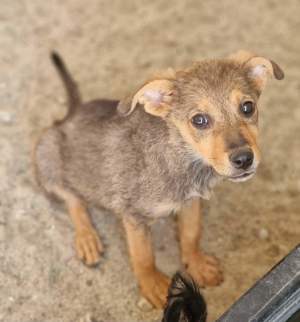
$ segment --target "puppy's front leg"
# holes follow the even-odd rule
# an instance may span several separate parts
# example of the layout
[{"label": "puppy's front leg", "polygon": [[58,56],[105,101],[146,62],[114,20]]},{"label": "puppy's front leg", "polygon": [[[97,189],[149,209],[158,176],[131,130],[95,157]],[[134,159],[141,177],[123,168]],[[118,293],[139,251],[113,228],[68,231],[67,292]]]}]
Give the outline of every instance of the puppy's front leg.
[{"label": "puppy's front leg", "polygon": [[214,286],[220,284],[223,280],[221,271],[220,271],[217,259],[211,256],[204,254],[199,248],[199,242],[201,238],[202,228],[202,208],[200,199],[193,199],[184,206],[179,215],[179,232],[182,261],[187,270],[196,281],[202,286]]},{"label": "puppy's front leg", "polygon": [[165,304],[170,280],[166,275],[157,270],[155,264],[155,260],[152,247],[150,228],[146,225],[137,221],[131,217],[125,217],[123,221],[126,232],[129,251],[134,272],[138,280],[142,295],[152,303],[155,307],[160,308]]},{"label": "puppy's front leg", "polygon": [[59,197],[65,201],[69,213],[74,225],[76,234],[75,239],[76,252],[79,258],[84,261],[87,265],[91,266],[97,264],[100,260],[100,255],[103,251],[103,247],[100,239],[96,231],[93,226],[88,212],[82,201],[74,195],[66,190],[57,188],[55,192]]}]

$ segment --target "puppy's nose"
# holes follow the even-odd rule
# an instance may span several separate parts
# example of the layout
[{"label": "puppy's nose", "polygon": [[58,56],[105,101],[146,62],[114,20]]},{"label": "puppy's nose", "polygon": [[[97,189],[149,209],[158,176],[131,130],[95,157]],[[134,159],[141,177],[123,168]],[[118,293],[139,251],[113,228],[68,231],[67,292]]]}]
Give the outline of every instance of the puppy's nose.
[{"label": "puppy's nose", "polygon": [[245,170],[249,168],[252,165],[254,157],[253,152],[249,149],[242,149],[235,151],[229,157],[232,164],[236,169],[241,169]]}]

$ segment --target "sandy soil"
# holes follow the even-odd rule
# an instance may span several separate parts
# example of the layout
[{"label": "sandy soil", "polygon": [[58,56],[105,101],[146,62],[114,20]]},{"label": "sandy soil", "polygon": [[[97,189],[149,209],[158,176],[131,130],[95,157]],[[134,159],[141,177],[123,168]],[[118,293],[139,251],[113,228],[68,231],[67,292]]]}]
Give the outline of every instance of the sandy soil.
[{"label": "sandy soil", "polygon": [[[270,57],[282,65],[286,73],[285,82],[271,81],[261,101],[261,143],[263,154],[263,163],[256,178],[245,184],[225,183],[219,187],[208,205],[205,220],[204,247],[222,260],[226,279],[222,286],[205,291],[209,309],[209,320],[213,321],[223,312],[246,290],[299,242],[300,222],[300,137],[300,108],[299,104],[300,74],[299,1],[204,1],[128,1],[120,0],[60,1],[56,0],[42,1],[35,0],[21,1],[1,0],[0,9],[0,205],[0,322],[69,321],[88,320],[89,315],[99,322],[117,322],[158,321],[162,312],[154,310],[145,311],[136,306],[139,298],[136,284],[129,266],[122,227],[116,219],[96,209],[92,210],[93,218],[104,239],[106,246],[105,258],[97,269],[88,269],[74,257],[72,226],[64,209],[50,203],[35,187],[30,167],[30,152],[32,143],[37,134],[54,119],[63,116],[65,109],[65,96],[61,84],[48,59],[50,49],[57,49],[65,58],[80,84],[85,99],[100,97],[120,98],[155,70],[171,66],[180,67],[202,58],[223,56],[240,48],[247,48]],[[175,240],[174,225],[172,218],[157,223],[154,227],[159,266],[171,276],[179,266],[177,244]]]}]

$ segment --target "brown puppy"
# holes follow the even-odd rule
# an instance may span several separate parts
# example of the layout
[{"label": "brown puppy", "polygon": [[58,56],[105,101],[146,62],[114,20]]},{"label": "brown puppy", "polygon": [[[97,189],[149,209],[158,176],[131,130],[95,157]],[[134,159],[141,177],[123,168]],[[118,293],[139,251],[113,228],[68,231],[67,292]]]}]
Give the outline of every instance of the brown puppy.
[{"label": "brown puppy", "polygon": [[121,101],[100,100],[82,104],[75,84],[60,58],[54,53],[53,59],[67,88],[69,99],[69,110],[67,116],[44,132],[35,148],[34,159],[37,178],[44,190],[64,201],[74,224],[76,233],[75,239],[77,255],[89,265],[98,263],[103,248],[99,237],[90,220],[87,205],[91,204],[103,206],[122,217],[127,236],[132,265],[143,295],[157,307],[162,306],[165,301],[170,278],[157,270],[151,243],[149,224],[153,219],[169,215],[174,212],[179,213],[179,231],[182,260],[187,270],[200,285],[218,285],[223,279],[216,259],[203,253],[199,248],[202,227],[200,198],[208,198],[214,185],[223,178],[237,182],[246,180],[254,175],[260,159],[257,143],[257,125],[258,119],[257,102],[268,76],[283,79],[283,72],[273,61],[245,52],[240,52],[225,59],[202,61],[187,69],[158,76],[148,81],[131,96]]}]

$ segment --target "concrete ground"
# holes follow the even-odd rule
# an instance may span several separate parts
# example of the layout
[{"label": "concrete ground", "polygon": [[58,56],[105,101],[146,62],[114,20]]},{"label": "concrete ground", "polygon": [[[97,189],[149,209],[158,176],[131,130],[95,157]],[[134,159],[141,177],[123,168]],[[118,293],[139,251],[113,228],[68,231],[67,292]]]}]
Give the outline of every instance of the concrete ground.
[{"label": "concrete ground", "polygon": [[[298,243],[300,238],[300,74],[299,1],[252,0],[204,1],[163,0],[151,1],[98,0],[80,1],[0,0],[0,246],[0,322],[63,321],[87,321],[92,318],[97,321],[116,322],[159,321],[162,312],[138,307],[139,298],[137,286],[129,266],[122,227],[117,219],[96,209],[92,210],[93,218],[106,243],[106,256],[98,268],[90,269],[81,264],[74,255],[72,226],[63,208],[51,203],[36,189],[30,166],[30,154],[32,143],[39,132],[56,118],[62,117],[65,110],[65,93],[49,59],[49,50],[56,49],[63,55],[80,85],[82,93],[87,100],[98,97],[121,98],[156,69],[186,66],[195,60],[211,57],[221,57],[241,48],[246,48],[271,58],[280,64],[287,74],[283,82],[270,81],[261,101],[260,116],[263,161],[257,176],[249,182],[242,184],[225,183],[218,187],[208,206],[205,218],[204,247],[222,260],[225,276],[222,286],[205,290],[209,312],[209,321],[213,321],[259,278]],[[159,267],[171,276],[179,266],[178,253],[173,220],[169,218],[154,225]]]}]

